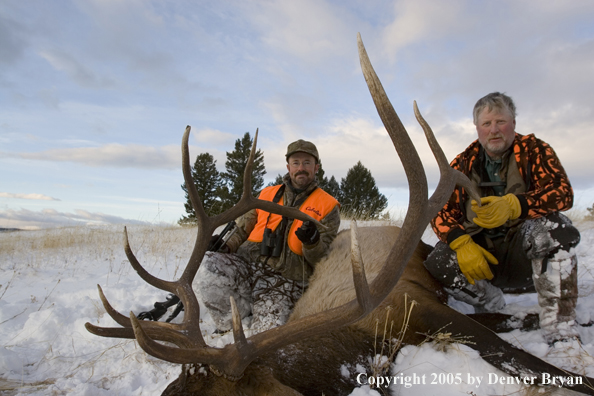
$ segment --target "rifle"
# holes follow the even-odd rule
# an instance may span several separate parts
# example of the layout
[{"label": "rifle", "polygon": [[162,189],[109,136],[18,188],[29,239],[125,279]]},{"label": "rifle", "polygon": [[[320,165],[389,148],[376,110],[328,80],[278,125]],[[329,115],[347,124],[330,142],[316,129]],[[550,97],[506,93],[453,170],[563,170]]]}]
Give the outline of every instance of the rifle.
[{"label": "rifle", "polygon": [[[138,315],[138,319],[142,320],[146,319],[156,321],[164,315],[169,307],[178,304],[172,313],[165,321],[169,322],[179,315],[180,312],[183,311],[183,304],[177,296],[171,293],[166,297],[166,301],[162,302],[155,302],[153,310],[142,312]],[[231,236],[235,233],[237,229],[235,221],[230,221],[225,227],[220,234],[216,238],[212,239],[207,248],[207,251],[217,252],[224,246]]]},{"label": "rifle", "polygon": [[225,245],[228,240],[237,230],[235,221],[230,221],[225,227],[215,240],[211,240],[207,249],[207,251],[218,252],[221,247]]}]

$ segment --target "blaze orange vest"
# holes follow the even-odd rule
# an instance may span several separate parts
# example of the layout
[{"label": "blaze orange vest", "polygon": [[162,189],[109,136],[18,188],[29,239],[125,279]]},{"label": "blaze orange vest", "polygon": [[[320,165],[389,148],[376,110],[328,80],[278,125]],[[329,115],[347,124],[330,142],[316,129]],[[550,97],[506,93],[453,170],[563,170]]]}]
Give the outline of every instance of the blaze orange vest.
[{"label": "blaze orange vest", "polygon": [[[306,199],[298,209],[319,221],[332,211],[337,204],[339,204],[337,200],[329,194],[317,187]],[[257,218],[257,223],[247,239],[253,242],[262,242],[265,228],[270,228],[273,232],[282,221],[282,216],[277,214],[267,212],[256,208]],[[303,256],[302,243],[294,233],[302,225],[303,221],[295,219],[293,222],[288,234],[288,247],[296,254]],[[259,195],[259,199],[269,201],[273,201],[276,194],[282,185],[278,185],[265,188]],[[283,205],[283,197],[280,198],[279,205]]]}]

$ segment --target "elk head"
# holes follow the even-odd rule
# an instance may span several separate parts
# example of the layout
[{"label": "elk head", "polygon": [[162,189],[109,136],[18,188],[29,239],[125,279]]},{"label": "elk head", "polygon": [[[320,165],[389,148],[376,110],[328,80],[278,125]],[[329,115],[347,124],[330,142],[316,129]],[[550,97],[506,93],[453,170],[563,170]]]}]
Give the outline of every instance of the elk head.
[{"label": "elk head", "polygon": [[[212,217],[206,215],[196,189],[192,181],[188,147],[190,127],[186,128],[182,145],[182,162],[184,177],[190,198],[196,213],[198,228],[195,245],[187,266],[178,280],[168,281],[156,278],[142,267],[131,251],[125,230],[125,251],[131,264],[143,280],[156,287],[179,296],[186,309],[182,323],[139,321],[132,312],[129,318],[112,309],[99,286],[99,293],[106,311],[122,328],[101,328],[86,322],[86,329],[96,335],[107,337],[134,338],[149,355],[174,363],[200,365],[207,368],[202,380],[209,383],[210,394],[232,394],[229,389],[240,387],[247,369],[259,357],[301,340],[349,325],[363,318],[376,308],[395,286],[431,218],[441,209],[457,183],[468,188],[469,182],[465,176],[450,167],[430,128],[414,105],[415,114],[425,133],[440,169],[440,181],[432,197],[428,198],[428,188],[423,166],[413,144],[390,102],[370,62],[359,35],[358,44],[362,71],[379,114],[403,164],[410,188],[408,210],[400,233],[379,273],[370,285],[367,281],[357,239],[356,223],[352,221],[351,259],[356,298],[346,304],[293,321],[286,324],[246,338],[234,300],[231,298],[234,343],[218,348],[208,346],[203,339],[199,325],[200,307],[192,287],[192,282],[203,258],[212,234],[216,228],[255,208],[297,219],[314,221],[319,227],[323,226],[298,210],[254,198],[251,194],[251,169],[258,136],[256,132],[250,158],[244,174],[244,190],[241,199],[234,207],[223,213]],[[299,394],[277,383],[275,390],[268,388],[265,394]]]}]

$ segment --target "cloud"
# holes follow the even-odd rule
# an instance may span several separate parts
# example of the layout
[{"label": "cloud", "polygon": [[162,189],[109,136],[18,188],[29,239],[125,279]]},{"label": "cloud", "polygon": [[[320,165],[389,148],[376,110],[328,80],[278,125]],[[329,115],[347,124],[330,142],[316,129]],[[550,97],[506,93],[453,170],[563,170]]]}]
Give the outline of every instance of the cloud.
[{"label": "cloud", "polygon": [[383,47],[386,55],[393,61],[401,50],[407,47],[423,41],[441,39],[445,36],[452,36],[459,32],[471,22],[461,16],[463,1],[454,0],[446,2],[438,2],[431,0],[417,0],[415,1],[394,1],[394,19],[383,31]]},{"label": "cloud", "polygon": [[208,147],[216,147],[220,146],[227,147],[231,147],[232,142],[239,138],[237,135],[210,128],[201,128],[196,130],[192,128],[192,139],[201,145],[205,145]]},{"label": "cloud", "polygon": [[[116,74],[126,76],[126,80],[119,80],[120,88],[137,90],[141,86],[145,91],[148,87],[164,92],[173,92],[181,96],[180,101],[186,94],[181,88],[203,89],[202,85],[193,82],[193,76],[189,77],[179,71],[185,60],[180,60],[180,51],[187,49],[170,45],[181,41],[171,38],[170,34],[179,36],[183,33],[177,27],[175,13],[164,12],[164,8],[172,7],[172,12],[178,6],[145,1],[134,0],[126,1],[113,1],[93,0],[74,3],[80,17],[87,22],[93,34],[84,39],[85,44],[67,50],[75,55],[61,60],[85,59],[85,64],[91,64],[97,72],[106,75],[117,70]],[[85,70],[77,67],[74,76],[86,78],[87,73],[79,74]],[[184,9],[176,10],[182,16]],[[104,77],[98,80],[108,80]]]},{"label": "cloud", "polygon": [[296,2],[276,0],[272,1],[260,2],[257,7],[249,8],[250,20],[254,28],[259,30],[264,43],[271,48],[285,52],[297,57],[306,62],[314,62],[319,63],[333,56],[345,54],[352,35],[348,35],[349,27],[349,21],[355,21],[343,9],[335,7],[324,1],[308,0]]},{"label": "cloud", "polygon": [[113,79],[104,77],[98,77],[95,73],[72,56],[60,50],[46,50],[40,52],[40,56],[47,60],[56,70],[64,72],[69,75],[72,79],[83,87],[100,88],[111,88],[117,85]]},{"label": "cloud", "polygon": [[169,145],[160,147],[156,147],[134,144],[123,145],[123,144],[112,143],[99,147],[67,148],[53,149],[31,153],[17,153],[15,154],[3,153],[3,155],[20,157],[24,159],[35,160],[65,162],[73,162],[95,167],[137,168],[146,169],[179,169],[180,165],[180,150],[179,146]]},{"label": "cloud", "polygon": [[64,226],[95,225],[116,224],[130,224],[137,225],[150,224],[149,222],[126,219],[121,217],[95,212],[95,213],[77,209],[72,213],[64,212],[60,212],[53,209],[44,209],[40,211],[33,211],[25,209],[15,210],[10,209],[6,210],[0,210],[0,228],[7,228],[36,229]]},{"label": "cloud", "polygon": [[14,193],[0,192],[0,198],[13,198],[18,199],[39,200],[60,201],[60,199],[55,198],[41,194],[38,194],[34,193],[30,194]]},{"label": "cloud", "polygon": [[[591,85],[588,70],[592,70],[594,57],[591,23],[585,22],[594,16],[594,7],[591,2],[577,1],[570,6],[552,1],[542,1],[536,9],[526,2],[486,2],[476,6],[468,1],[437,2],[428,0],[393,2],[394,19],[381,31],[383,53],[390,67],[384,67],[391,78],[396,78],[399,90],[414,92],[417,97],[430,97],[432,102],[439,101],[442,108],[447,105],[459,114],[481,96],[493,90],[506,91],[513,96],[527,96],[541,109],[544,103],[551,104],[570,97],[585,103]],[[374,58],[379,57],[374,47]],[[385,62],[380,58],[378,66]],[[395,60],[398,68],[392,67]]]}]

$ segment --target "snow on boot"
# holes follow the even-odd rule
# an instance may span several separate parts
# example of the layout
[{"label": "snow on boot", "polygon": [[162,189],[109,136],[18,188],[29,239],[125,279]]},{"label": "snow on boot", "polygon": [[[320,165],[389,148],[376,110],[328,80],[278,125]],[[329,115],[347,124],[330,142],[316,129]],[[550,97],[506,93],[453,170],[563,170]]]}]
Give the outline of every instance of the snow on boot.
[{"label": "snow on boot", "polygon": [[533,270],[533,280],[537,292],[539,305],[541,309],[539,317],[541,330],[546,341],[551,345],[558,341],[579,339],[575,318],[576,314],[575,310],[578,296],[577,269],[577,258],[574,250],[570,248],[570,251],[560,250],[550,258],[532,260]]},{"label": "snow on boot", "polygon": [[445,291],[457,300],[461,301],[474,306],[475,313],[496,312],[504,308],[506,304],[502,290],[494,286],[486,280],[477,280],[474,285],[469,284],[465,287],[452,289],[446,288]]}]

